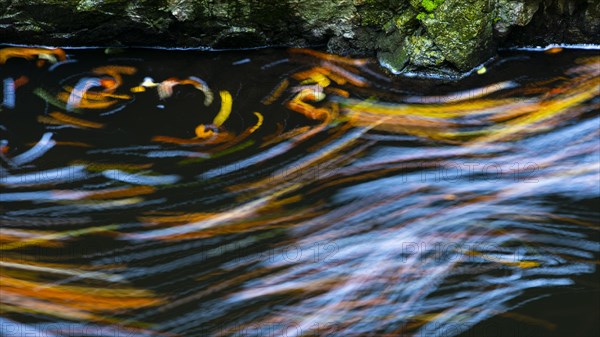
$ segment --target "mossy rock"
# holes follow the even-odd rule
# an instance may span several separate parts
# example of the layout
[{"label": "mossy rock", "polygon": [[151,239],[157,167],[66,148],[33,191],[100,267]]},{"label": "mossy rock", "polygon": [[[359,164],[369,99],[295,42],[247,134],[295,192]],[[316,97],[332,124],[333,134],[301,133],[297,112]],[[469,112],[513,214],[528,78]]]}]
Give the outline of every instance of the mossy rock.
[{"label": "mossy rock", "polygon": [[503,37],[507,35],[512,27],[517,26],[524,26],[528,24],[540,7],[541,0],[516,1],[506,0],[498,0],[496,7],[496,11],[494,19],[494,30],[497,35]]},{"label": "mossy rock", "polygon": [[379,53],[378,58],[383,65],[394,73],[400,73],[407,67],[412,70],[423,70],[427,69],[428,72],[443,64],[445,61],[443,54],[428,35],[413,35],[405,37],[401,43],[390,46],[386,50]]},{"label": "mossy rock", "polygon": [[433,18],[427,17],[422,21],[424,26],[436,45],[442,53],[445,59],[461,71],[467,71],[493,55],[495,53],[492,24],[493,20],[492,12],[489,6],[489,0],[447,0],[435,10]]},{"label": "mossy rock", "polygon": [[383,51],[379,52],[377,56],[379,61],[384,67],[388,69],[393,73],[397,74],[401,73],[410,60],[410,56],[405,48],[399,47],[394,50],[390,51]]},{"label": "mossy rock", "polygon": [[481,63],[494,54],[498,43],[506,45],[542,45],[552,43],[600,43],[600,2],[596,0],[287,0],[273,1],[239,0],[0,0],[0,35],[4,43],[83,46],[141,46],[237,48],[268,46],[320,47],[328,45],[329,51],[357,56],[371,56],[376,54],[394,69],[437,68],[441,71],[452,70],[466,71]]},{"label": "mossy rock", "polygon": [[440,5],[444,3],[445,0],[422,0],[421,2],[421,6],[426,12],[430,13],[437,9]]},{"label": "mossy rock", "polygon": [[419,9],[421,8],[421,4],[422,0],[409,0],[410,5],[415,9]]},{"label": "mossy rock", "polygon": [[410,7],[405,10],[398,16],[394,17],[393,22],[396,29],[402,34],[406,34],[414,30],[418,25],[418,20],[416,19],[417,11]]},{"label": "mossy rock", "polygon": [[429,36],[425,35],[418,36],[411,36],[406,38],[404,42],[404,48],[410,56],[410,61],[412,65],[419,67],[435,67],[441,65],[445,60],[444,56],[440,50]]}]

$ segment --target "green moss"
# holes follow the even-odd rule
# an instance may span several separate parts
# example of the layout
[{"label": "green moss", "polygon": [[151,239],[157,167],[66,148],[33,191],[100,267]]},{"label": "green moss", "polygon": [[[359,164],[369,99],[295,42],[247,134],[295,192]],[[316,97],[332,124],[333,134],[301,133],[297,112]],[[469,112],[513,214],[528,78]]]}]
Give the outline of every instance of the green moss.
[{"label": "green moss", "polygon": [[417,12],[411,7],[409,7],[403,10],[402,10],[400,14],[394,17],[391,21],[396,30],[402,34],[402,35],[406,35],[410,34],[418,27],[418,23],[416,18]]},{"label": "green moss", "polygon": [[446,0],[435,12],[435,19],[422,20],[423,25],[435,44],[443,54],[444,58],[458,69],[465,72],[493,54],[493,33],[492,22],[494,17],[492,12],[485,12],[489,0]]},{"label": "green moss", "polygon": [[425,10],[416,15],[416,19],[420,21],[427,19],[427,18],[431,19],[435,18],[432,12],[437,9],[440,5],[444,3],[445,0],[422,0],[421,3],[421,7]]},{"label": "green moss", "polygon": [[374,9],[370,10],[365,10],[361,15],[361,21],[362,25],[380,26],[390,18],[393,14],[389,11],[382,11]]},{"label": "green moss", "polygon": [[392,19],[384,24],[383,29],[385,32],[389,32],[393,31],[394,26],[395,28],[394,22]]},{"label": "green moss", "polygon": [[397,0],[364,0],[357,6],[359,11],[362,25],[365,26],[375,26],[382,27],[387,22],[393,18],[394,14],[400,6]]},{"label": "green moss", "polygon": [[445,0],[422,0],[421,5],[427,12],[432,12],[440,6]]},{"label": "green moss", "polygon": [[426,18],[433,19],[434,19],[434,14],[432,13],[420,12],[416,17],[417,20],[422,21],[426,19]]},{"label": "green moss", "polygon": [[430,67],[439,65],[443,63],[445,59],[440,51],[429,37],[425,35],[418,36],[411,36],[406,38],[404,42],[403,47],[408,55],[410,55],[411,64],[420,67]]}]

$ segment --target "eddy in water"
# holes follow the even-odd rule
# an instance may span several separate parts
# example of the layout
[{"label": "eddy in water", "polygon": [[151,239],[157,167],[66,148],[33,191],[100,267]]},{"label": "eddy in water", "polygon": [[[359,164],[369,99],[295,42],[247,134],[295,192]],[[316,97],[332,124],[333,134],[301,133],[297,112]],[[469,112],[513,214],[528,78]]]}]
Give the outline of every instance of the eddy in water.
[{"label": "eddy in water", "polygon": [[127,50],[117,55],[90,50],[7,47],[0,49],[2,104],[0,115],[0,251],[0,333],[4,336],[25,336],[28,332],[51,336],[398,336],[513,335],[576,336],[599,330],[597,324],[588,324],[598,312],[598,239],[599,157],[600,59],[596,51],[552,49],[546,52],[507,51],[484,69],[458,82],[404,78],[388,79],[369,59],[352,59],[304,49],[211,53],[191,51]]}]

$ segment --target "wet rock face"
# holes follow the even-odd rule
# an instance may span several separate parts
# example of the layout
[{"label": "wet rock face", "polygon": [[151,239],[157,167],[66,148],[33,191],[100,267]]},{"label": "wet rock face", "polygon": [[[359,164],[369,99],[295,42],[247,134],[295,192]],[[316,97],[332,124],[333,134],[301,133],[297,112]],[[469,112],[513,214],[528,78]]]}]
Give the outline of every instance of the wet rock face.
[{"label": "wet rock face", "polygon": [[525,1],[519,1],[499,0],[496,9],[497,14],[494,18],[494,30],[497,36],[501,37],[505,37],[514,26],[524,26],[529,23],[539,8],[541,0]]},{"label": "wet rock face", "polygon": [[397,29],[390,34],[405,36],[402,46],[394,46],[389,50],[382,48],[379,55],[381,61],[389,67],[393,72],[400,72],[404,70],[418,71],[428,67],[435,72],[441,66],[459,71],[467,71],[492,56],[495,52],[496,44],[493,37],[492,17],[493,15],[492,0],[411,0],[407,13],[415,13],[416,25],[405,17],[400,16],[395,21]]},{"label": "wet rock face", "polygon": [[530,21],[525,25],[513,27],[504,40],[506,44],[511,46],[524,44],[533,45],[543,45],[549,42],[580,43],[593,43],[598,44],[600,41],[600,1],[596,0],[541,0],[539,6],[539,8]]},{"label": "wet rock face", "polygon": [[405,5],[394,18],[385,25],[379,40],[377,51],[380,62],[394,73],[411,72],[432,73],[438,75],[458,76],[493,56],[498,46],[546,45],[552,43],[600,43],[600,1],[596,0],[407,0]]},{"label": "wet rock face", "polygon": [[467,71],[493,55],[495,48],[493,48],[494,42],[492,38],[492,10],[490,6],[490,0],[446,0],[436,8],[432,16],[426,16],[422,21],[425,29],[448,62],[461,71]]},{"label": "wet rock face", "polygon": [[143,0],[131,1],[109,0],[0,0],[0,8],[5,7],[0,14],[0,34],[2,42],[35,44],[76,45],[88,46],[133,44],[142,45],[150,45],[155,41],[173,45],[174,41],[170,40],[168,31],[171,21],[165,14],[161,7],[164,1],[158,0]]},{"label": "wet rock face", "polygon": [[335,36],[352,39],[354,22],[357,18],[356,6],[352,0],[292,0],[270,1],[246,0],[25,0],[0,0],[0,30],[3,42],[46,43],[69,45],[138,45],[225,48],[239,48],[272,45],[290,45],[298,46],[322,43]]},{"label": "wet rock face", "polygon": [[275,45],[286,46],[326,46],[332,52],[354,55],[377,55],[382,63],[393,72],[411,71],[432,72],[440,74],[459,74],[481,63],[494,54],[498,45],[541,45],[551,43],[598,43],[600,39],[600,1],[596,0],[282,0],[276,1],[246,0],[0,0],[0,42],[31,44],[110,46],[136,45],[223,48],[239,48]]}]

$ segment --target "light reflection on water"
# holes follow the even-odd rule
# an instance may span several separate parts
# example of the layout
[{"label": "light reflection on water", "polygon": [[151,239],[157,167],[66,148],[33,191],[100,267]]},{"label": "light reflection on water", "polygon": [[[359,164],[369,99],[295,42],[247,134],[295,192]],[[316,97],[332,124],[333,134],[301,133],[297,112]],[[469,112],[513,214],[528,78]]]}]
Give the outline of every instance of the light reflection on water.
[{"label": "light reflection on water", "polygon": [[[2,54],[3,101],[0,126],[1,173],[2,335],[20,336],[28,330],[54,336],[301,336],[450,336],[468,333],[493,318],[507,318],[498,331],[512,331],[512,325],[523,323],[541,335],[588,333],[569,320],[551,321],[545,313],[519,309],[561,291],[598,297],[597,266],[599,247],[596,204],[599,196],[598,87],[600,80],[600,60],[592,51],[566,50],[558,54],[522,51],[503,54],[484,75],[474,75],[457,83],[412,79],[385,80],[368,60],[353,60],[306,50],[261,50],[242,54],[131,50],[119,55],[103,55],[100,50],[59,50],[4,48]],[[589,304],[574,309],[580,317],[592,317],[595,311]]]}]

